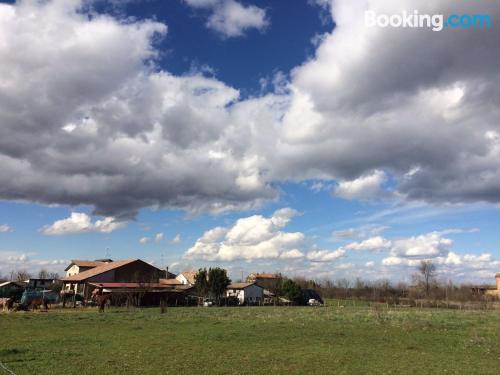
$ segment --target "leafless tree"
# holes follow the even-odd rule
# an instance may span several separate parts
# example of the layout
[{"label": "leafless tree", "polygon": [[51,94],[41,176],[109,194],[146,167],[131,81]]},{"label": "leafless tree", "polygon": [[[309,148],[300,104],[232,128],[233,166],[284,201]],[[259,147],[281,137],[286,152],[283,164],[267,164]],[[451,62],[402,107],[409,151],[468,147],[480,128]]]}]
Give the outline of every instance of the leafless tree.
[{"label": "leafless tree", "polygon": [[428,261],[422,260],[417,268],[422,278],[425,289],[426,297],[429,297],[431,284],[435,279],[435,277],[437,273],[437,268],[435,264],[431,261],[429,259]]}]

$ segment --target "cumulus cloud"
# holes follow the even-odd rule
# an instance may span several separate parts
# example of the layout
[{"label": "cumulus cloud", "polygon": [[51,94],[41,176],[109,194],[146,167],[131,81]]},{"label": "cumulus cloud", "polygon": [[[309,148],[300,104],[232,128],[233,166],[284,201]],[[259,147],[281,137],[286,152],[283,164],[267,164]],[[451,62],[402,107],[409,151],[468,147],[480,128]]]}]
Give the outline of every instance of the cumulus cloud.
[{"label": "cumulus cloud", "polygon": [[324,250],[313,250],[308,252],[307,255],[307,259],[314,262],[330,262],[340,258],[344,256],[346,252],[344,249],[338,249],[334,251]]},{"label": "cumulus cloud", "polygon": [[[278,196],[277,181],[321,180],[338,182],[334,194],[349,199],[369,199],[380,196],[388,182],[401,199],[435,202],[500,202],[500,133],[499,124],[500,74],[496,62],[500,60],[496,29],[481,30],[461,29],[438,32],[423,29],[365,28],[363,14],[369,8],[382,13],[397,13],[406,8],[432,13],[487,13],[494,19],[500,17],[500,6],[494,2],[446,1],[422,3],[415,0],[366,2],[341,0],[329,3],[336,27],[322,38],[313,57],[292,71],[283,91],[242,100],[239,91],[215,79],[196,74],[176,76],[156,66],[155,40],[167,34],[167,26],[155,21],[120,20],[107,15],[88,15],[81,8],[82,1],[26,1],[0,5],[0,70],[10,73],[0,78],[0,199],[29,201],[45,204],[92,205],[95,214],[107,217],[130,218],[142,207],[180,208],[192,212],[217,212],[252,209]],[[209,9],[240,9],[220,16],[210,13],[208,22],[230,35],[246,29],[238,12],[244,9],[254,9],[252,21],[259,28],[266,16],[253,8],[231,1],[189,0],[189,5]]]},{"label": "cumulus cloud", "polygon": [[12,271],[23,270],[34,273],[34,274],[43,268],[51,272],[62,272],[64,268],[70,261],[63,259],[48,259],[38,258],[36,253],[34,252],[10,251],[0,250],[0,274],[7,275]]},{"label": "cumulus cloud", "polygon": [[389,228],[386,226],[374,224],[365,225],[358,227],[354,228],[350,228],[339,230],[333,231],[332,234],[333,239],[338,240],[353,238],[363,238],[371,236],[376,236]]},{"label": "cumulus cloud", "polygon": [[268,26],[269,22],[265,10],[253,5],[243,5],[239,2],[234,0],[184,0],[185,3],[194,8],[204,9],[208,9],[210,14],[206,23],[206,27],[215,31],[226,37],[237,37],[242,36],[250,29],[254,29],[263,30]]},{"label": "cumulus cloud", "polygon": [[118,221],[113,217],[106,217],[100,220],[93,222],[91,217],[85,213],[72,212],[69,218],[58,220],[53,223],[54,224],[44,226],[41,230],[42,234],[53,236],[82,233],[91,232],[109,233],[115,230],[125,227],[128,223]]},{"label": "cumulus cloud", "polygon": [[11,232],[12,230],[12,229],[9,225],[5,224],[0,224],[0,233],[4,233]]},{"label": "cumulus cloud", "polygon": [[304,234],[300,232],[287,232],[281,231],[297,213],[294,209],[284,208],[274,212],[270,218],[259,215],[238,219],[232,227],[228,228],[218,227],[205,232],[185,254],[186,259],[196,259],[230,261],[241,259],[245,260],[287,258],[296,258],[302,254],[297,248],[302,245]]},{"label": "cumulus cloud", "polygon": [[371,174],[359,177],[353,180],[347,180],[340,181],[334,189],[334,194],[339,197],[347,199],[367,199],[380,197],[383,194],[382,185],[386,180],[386,176],[384,172],[379,170],[374,170]]},{"label": "cumulus cloud", "polygon": [[[437,202],[498,201],[500,197],[500,146],[498,132],[499,109],[491,99],[500,97],[498,86],[500,75],[493,61],[500,59],[500,51],[495,47],[497,31],[464,29],[435,32],[423,29],[395,28],[369,28],[364,25],[364,10],[371,9],[378,13],[398,14],[405,9],[418,9],[420,13],[485,13],[496,19],[500,14],[500,6],[489,2],[443,1],[422,4],[418,1],[395,2],[382,0],[374,2],[358,1],[330,1],[332,16],[336,24],[335,29],[323,37],[314,57],[293,71],[291,83],[291,107],[284,117],[280,146],[276,153],[283,154],[281,174],[294,174],[297,179],[318,176],[319,172],[340,182],[336,192],[345,198],[366,198],[378,194],[384,174],[394,180],[398,193],[409,199]],[[472,56],[462,57],[464,45],[477,52]]]}]

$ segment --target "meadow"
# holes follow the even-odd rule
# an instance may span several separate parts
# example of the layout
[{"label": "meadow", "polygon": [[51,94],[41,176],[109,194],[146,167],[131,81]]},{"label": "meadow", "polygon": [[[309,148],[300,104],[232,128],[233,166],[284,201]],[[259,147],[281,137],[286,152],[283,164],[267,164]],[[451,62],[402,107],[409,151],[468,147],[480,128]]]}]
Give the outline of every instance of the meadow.
[{"label": "meadow", "polygon": [[0,314],[0,362],[17,374],[231,374],[500,374],[500,313],[496,311],[468,311],[437,309],[371,307],[363,305],[341,307],[331,301],[326,307],[278,307],[170,308],[162,315],[159,308],[139,309],[110,309],[101,314],[94,309]]}]

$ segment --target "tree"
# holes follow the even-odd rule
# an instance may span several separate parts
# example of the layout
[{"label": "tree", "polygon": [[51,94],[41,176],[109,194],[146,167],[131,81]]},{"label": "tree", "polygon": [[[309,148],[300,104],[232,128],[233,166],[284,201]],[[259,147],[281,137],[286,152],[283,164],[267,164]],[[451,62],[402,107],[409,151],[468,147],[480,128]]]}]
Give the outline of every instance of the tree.
[{"label": "tree", "polygon": [[41,279],[48,279],[49,277],[49,272],[45,269],[41,269],[38,274],[38,278]]},{"label": "tree", "polygon": [[20,282],[25,281],[31,278],[32,277],[30,273],[26,271],[22,270],[20,271],[13,271],[11,274],[11,280],[14,281],[18,281]]},{"label": "tree", "polygon": [[431,261],[430,260],[426,261],[422,260],[418,266],[418,270],[423,280],[424,285],[426,294],[426,297],[429,297],[430,291],[430,285],[432,281],[434,281],[437,272],[437,268],[435,264]]},{"label": "tree", "polygon": [[200,268],[195,276],[195,287],[199,295],[205,297],[207,296],[209,292],[208,275],[206,268],[200,269],[202,268]]},{"label": "tree", "polygon": [[210,268],[208,272],[208,285],[210,293],[216,301],[217,304],[219,304],[221,298],[228,286],[231,282],[227,275],[227,270],[217,267],[215,268]]},{"label": "tree", "polygon": [[300,304],[302,299],[302,291],[299,285],[294,281],[290,279],[288,279],[284,281],[282,288],[283,293],[286,297],[288,299],[294,303],[296,304]]}]

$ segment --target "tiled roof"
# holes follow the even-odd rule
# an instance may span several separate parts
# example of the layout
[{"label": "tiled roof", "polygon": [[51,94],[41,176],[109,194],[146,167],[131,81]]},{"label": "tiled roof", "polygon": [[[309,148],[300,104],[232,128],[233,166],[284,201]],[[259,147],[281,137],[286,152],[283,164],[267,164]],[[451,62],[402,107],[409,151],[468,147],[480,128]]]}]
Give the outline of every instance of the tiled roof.
[{"label": "tiled roof", "polygon": [[96,267],[105,264],[105,262],[99,261],[78,260],[77,260],[72,260],[70,265],[67,266],[69,267],[66,267],[65,271],[69,270],[73,265],[77,265],[79,267]]},{"label": "tiled roof", "polygon": [[140,260],[138,259],[131,259],[127,260],[120,260],[109,263],[105,263],[101,265],[86,271],[82,272],[78,274],[63,278],[62,277],[62,281],[82,281],[94,276],[104,273],[109,271],[123,266]]},{"label": "tiled roof", "polygon": [[265,273],[255,273],[257,274],[253,274],[249,275],[253,278],[258,279],[274,279],[278,278],[275,274]]},{"label": "tiled roof", "polygon": [[184,276],[189,283],[194,285],[195,283],[195,276],[196,276],[198,272],[194,271],[185,271],[187,272],[182,272],[180,275]]},{"label": "tiled roof", "polygon": [[227,289],[244,289],[250,286],[255,285],[259,287],[261,287],[253,283],[233,283],[229,285],[228,285]]},{"label": "tiled roof", "polygon": [[160,279],[160,284],[169,285],[182,285],[182,283],[178,280],[174,278],[175,279]]}]

